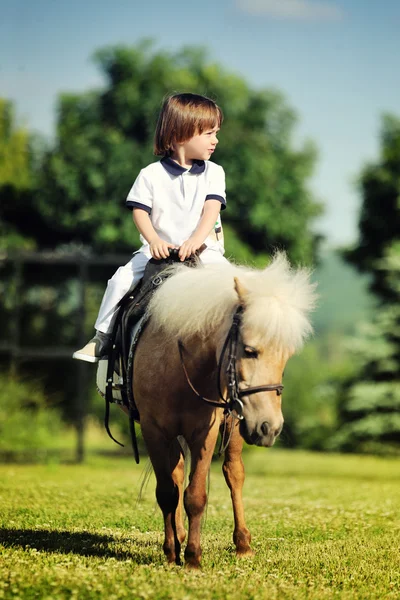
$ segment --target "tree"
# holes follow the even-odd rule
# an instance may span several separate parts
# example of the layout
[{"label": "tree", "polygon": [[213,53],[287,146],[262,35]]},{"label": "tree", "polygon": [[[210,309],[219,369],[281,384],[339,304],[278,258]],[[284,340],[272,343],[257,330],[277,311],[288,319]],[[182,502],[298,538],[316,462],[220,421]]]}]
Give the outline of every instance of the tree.
[{"label": "tree", "polygon": [[356,246],[345,254],[348,261],[355,265],[360,271],[369,273],[372,277],[371,288],[381,300],[392,302],[395,298],[391,281],[391,277],[387,278],[385,269],[380,268],[378,261],[387,254],[392,243],[398,241],[400,237],[400,208],[399,204],[400,182],[400,119],[392,115],[383,115],[380,138],[381,142],[381,159],[375,164],[366,165],[359,180],[359,189],[363,199],[359,222],[359,240]]},{"label": "tree", "polygon": [[25,236],[20,223],[24,209],[33,186],[33,175],[29,134],[27,130],[16,125],[14,111],[12,103],[0,97],[0,249],[29,248],[33,246],[34,242]]},{"label": "tree", "polygon": [[363,326],[362,333],[351,342],[352,356],[359,368],[356,376],[348,380],[343,388],[340,409],[341,429],[332,441],[332,446],[348,450],[387,451],[391,449],[400,450],[400,257],[400,120],[387,115],[383,120],[381,140],[381,158],[378,164],[366,166],[361,175],[360,187],[363,192],[363,203],[359,224],[360,238],[356,247],[347,253],[348,260],[370,275],[372,288],[380,304],[373,322]]},{"label": "tree", "polygon": [[127,193],[140,169],[155,159],[152,153],[152,138],[162,98],[170,91],[191,91],[213,96],[223,109],[226,120],[218,149],[218,161],[226,168],[229,209],[223,214],[229,255],[233,254],[237,259],[248,260],[256,253],[267,255],[277,246],[285,248],[292,260],[308,263],[314,259],[318,237],[309,230],[312,220],[322,211],[306,186],[315,162],[315,149],[309,142],[299,149],[293,148],[292,137],[295,115],[278,92],[251,90],[244,80],[210,61],[201,49],[186,48],[175,54],[153,51],[150,42],[144,42],[135,48],[115,47],[99,50],[94,57],[105,77],[105,88],[79,95],[64,94],[59,101],[56,145],[45,155],[36,200],[36,207],[45,223],[48,235],[37,240],[40,246],[64,243],[90,246],[99,252],[132,250],[138,243],[138,237],[123,207]]}]

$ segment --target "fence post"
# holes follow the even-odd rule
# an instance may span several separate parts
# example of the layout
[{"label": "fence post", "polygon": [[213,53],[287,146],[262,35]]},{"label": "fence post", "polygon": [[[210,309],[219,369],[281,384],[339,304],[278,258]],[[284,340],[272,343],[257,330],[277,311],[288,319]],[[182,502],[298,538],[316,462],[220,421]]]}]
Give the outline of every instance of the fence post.
[{"label": "fence post", "polygon": [[23,260],[21,257],[17,257],[13,260],[15,269],[14,274],[14,295],[15,299],[12,320],[12,344],[10,366],[10,372],[13,377],[17,375],[18,371],[20,356],[19,349],[20,351],[21,339],[20,340],[21,332],[21,298],[22,288],[23,266]]},{"label": "fence post", "polygon": [[[77,361],[77,392],[75,396],[75,405],[74,409],[75,425],[77,435],[76,456],[76,463],[83,463],[85,456],[84,438],[85,436],[85,418],[87,414],[88,402],[88,365],[82,361]],[[78,341],[81,348],[86,342],[85,324],[86,318],[86,288],[88,276],[88,266],[85,258],[83,256],[79,262],[79,316],[78,320],[79,332]]]}]

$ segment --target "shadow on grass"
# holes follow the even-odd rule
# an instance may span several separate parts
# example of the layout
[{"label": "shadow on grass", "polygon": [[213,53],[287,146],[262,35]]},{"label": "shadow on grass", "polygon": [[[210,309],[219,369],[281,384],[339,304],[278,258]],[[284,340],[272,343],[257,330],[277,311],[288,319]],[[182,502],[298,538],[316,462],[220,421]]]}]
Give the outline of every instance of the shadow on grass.
[{"label": "shadow on grass", "polygon": [[[25,529],[14,529],[0,528],[0,542],[4,547],[25,549],[32,548],[52,553],[70,554],[70,553],[82,556],[92,556],[102,558],[111,558],[122,561],[131,560],[138,564],[150,564],[155,562],[151,550],[155,543],[138,540],[123,539],[119,538],[115,539],[109,535],[95,534],[84,531],[78,532]],[[139,549],[128,551],[120,549],[114,549],[110,546],[117,543],[122,544],[131,543]]]}]

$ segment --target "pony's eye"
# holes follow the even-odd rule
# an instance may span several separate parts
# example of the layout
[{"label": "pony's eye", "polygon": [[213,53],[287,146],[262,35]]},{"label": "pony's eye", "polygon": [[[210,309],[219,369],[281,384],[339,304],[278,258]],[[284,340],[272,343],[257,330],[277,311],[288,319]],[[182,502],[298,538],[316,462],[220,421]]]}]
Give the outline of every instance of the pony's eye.
[{"label": "pony's eye", "polygon": [[258,351],[253,347],[249,346],[245,345],[247,346],[244,346],[244,352],[247,358],[257,358],[258,356]]}]

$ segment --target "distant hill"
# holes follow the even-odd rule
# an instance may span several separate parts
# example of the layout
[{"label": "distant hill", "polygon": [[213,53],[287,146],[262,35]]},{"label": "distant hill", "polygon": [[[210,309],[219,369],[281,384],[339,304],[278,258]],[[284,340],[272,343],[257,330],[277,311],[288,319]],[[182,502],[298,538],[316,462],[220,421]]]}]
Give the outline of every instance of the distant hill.
[{"label": "distant hill", "polygon": [[316,269],[312,279],[318,283],[318,292],[320,296],[318,307],[312,319],[316,332],[321,333],[335,332],[348,334],[353,332],[357,322],[368,320],[372,317],[375,309],[375,300],[368,290],[368,277],[361,275],[341,258],[338,252],[334,250],[326,250],[322,252],[320,264]]}]

